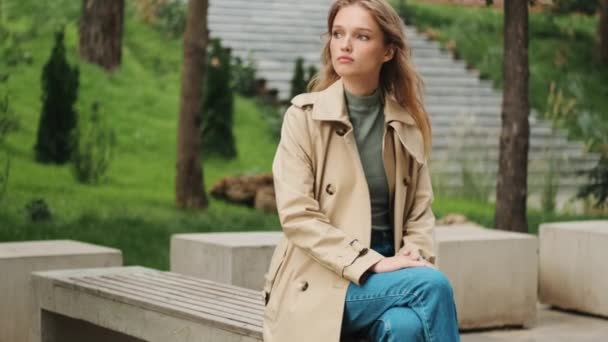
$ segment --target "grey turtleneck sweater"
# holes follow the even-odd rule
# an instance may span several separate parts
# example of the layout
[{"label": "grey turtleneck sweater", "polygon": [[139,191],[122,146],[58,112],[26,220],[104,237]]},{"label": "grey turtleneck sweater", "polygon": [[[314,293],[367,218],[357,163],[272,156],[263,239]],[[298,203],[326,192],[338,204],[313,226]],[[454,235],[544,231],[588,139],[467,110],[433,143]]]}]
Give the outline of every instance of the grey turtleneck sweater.
[{"label": "grey turtleneck sweater", "polygon": [[373,94],[368,96],[357,96],[350,93],[344,88],[345,99],[350,120],[352,124],[357,147],[369,189],[371,203],[372,229],[377,230],[387,230],[391,229],[389,208],[389,192],[387,179],[383,164],[382,145],[382,140],[384,129],[384,116],[380,90],[377,88]]}]

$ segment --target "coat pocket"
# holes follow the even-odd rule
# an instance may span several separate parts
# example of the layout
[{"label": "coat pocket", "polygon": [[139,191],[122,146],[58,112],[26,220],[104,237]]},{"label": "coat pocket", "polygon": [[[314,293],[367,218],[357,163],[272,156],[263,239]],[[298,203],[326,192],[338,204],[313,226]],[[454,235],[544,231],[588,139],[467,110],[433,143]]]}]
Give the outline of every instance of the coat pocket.
[{"label": "coat pocket", "polygon": [[275,250],[271,259],[268,271],[264,276],[265,280],[263,290],[264,301],[264,305],[267,305],[272,291],[273,286],[279,271],[284,261],[287,250],[288,244],[287,238],[283,237],[280,241]]}]

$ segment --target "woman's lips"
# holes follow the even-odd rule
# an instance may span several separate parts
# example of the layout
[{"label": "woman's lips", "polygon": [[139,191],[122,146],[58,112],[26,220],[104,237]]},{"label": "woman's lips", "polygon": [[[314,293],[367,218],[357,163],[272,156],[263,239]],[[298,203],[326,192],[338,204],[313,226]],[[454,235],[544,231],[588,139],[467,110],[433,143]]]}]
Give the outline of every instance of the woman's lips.
[{"label": "woman's lips", "polygon": [[338,61],[341,63],[345,64],[353,62],[353,59],[348,57],[340,57],[339,56]]}]

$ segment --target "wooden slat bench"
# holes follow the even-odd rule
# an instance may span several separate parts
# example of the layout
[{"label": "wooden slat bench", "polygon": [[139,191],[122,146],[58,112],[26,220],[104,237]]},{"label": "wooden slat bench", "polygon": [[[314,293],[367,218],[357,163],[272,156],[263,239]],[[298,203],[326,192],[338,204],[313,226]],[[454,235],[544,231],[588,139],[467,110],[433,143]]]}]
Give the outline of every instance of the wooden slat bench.
[{"label": "wooden slat bench", "polygon": [[41,311],[41,321],[35,334],[39,336],[39,341],[48,342],[60,341],[65,342],[83,341],[92,342],[110,341],[117,342],[151,341],[193,341],[250,342],[262,340],[263,301],[261,292],[169,272],[165,272],[134,266],[97,269],[87,269],[41,272],[33,273],[36,300]]}]

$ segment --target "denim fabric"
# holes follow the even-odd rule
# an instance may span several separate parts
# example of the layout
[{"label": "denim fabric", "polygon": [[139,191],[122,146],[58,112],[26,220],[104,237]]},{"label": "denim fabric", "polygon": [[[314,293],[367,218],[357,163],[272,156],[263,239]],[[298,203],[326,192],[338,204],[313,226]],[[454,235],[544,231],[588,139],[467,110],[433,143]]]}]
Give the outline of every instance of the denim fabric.
[{"label": "denim fabric", "polygon": [[[446,277],[439,271],[429,267],[413,267],[385,273],[371,274],[361,286],[350,283],[347,291],[342,326],[342,337],[365,336],[371,341],[386,342],[447,342],[460,341],[457,322],[457,316],[452,287]],[[371,248],[386,256],[394,256],[394,249],[392,245],[392,231],[382,232],[373,231]]]}]

